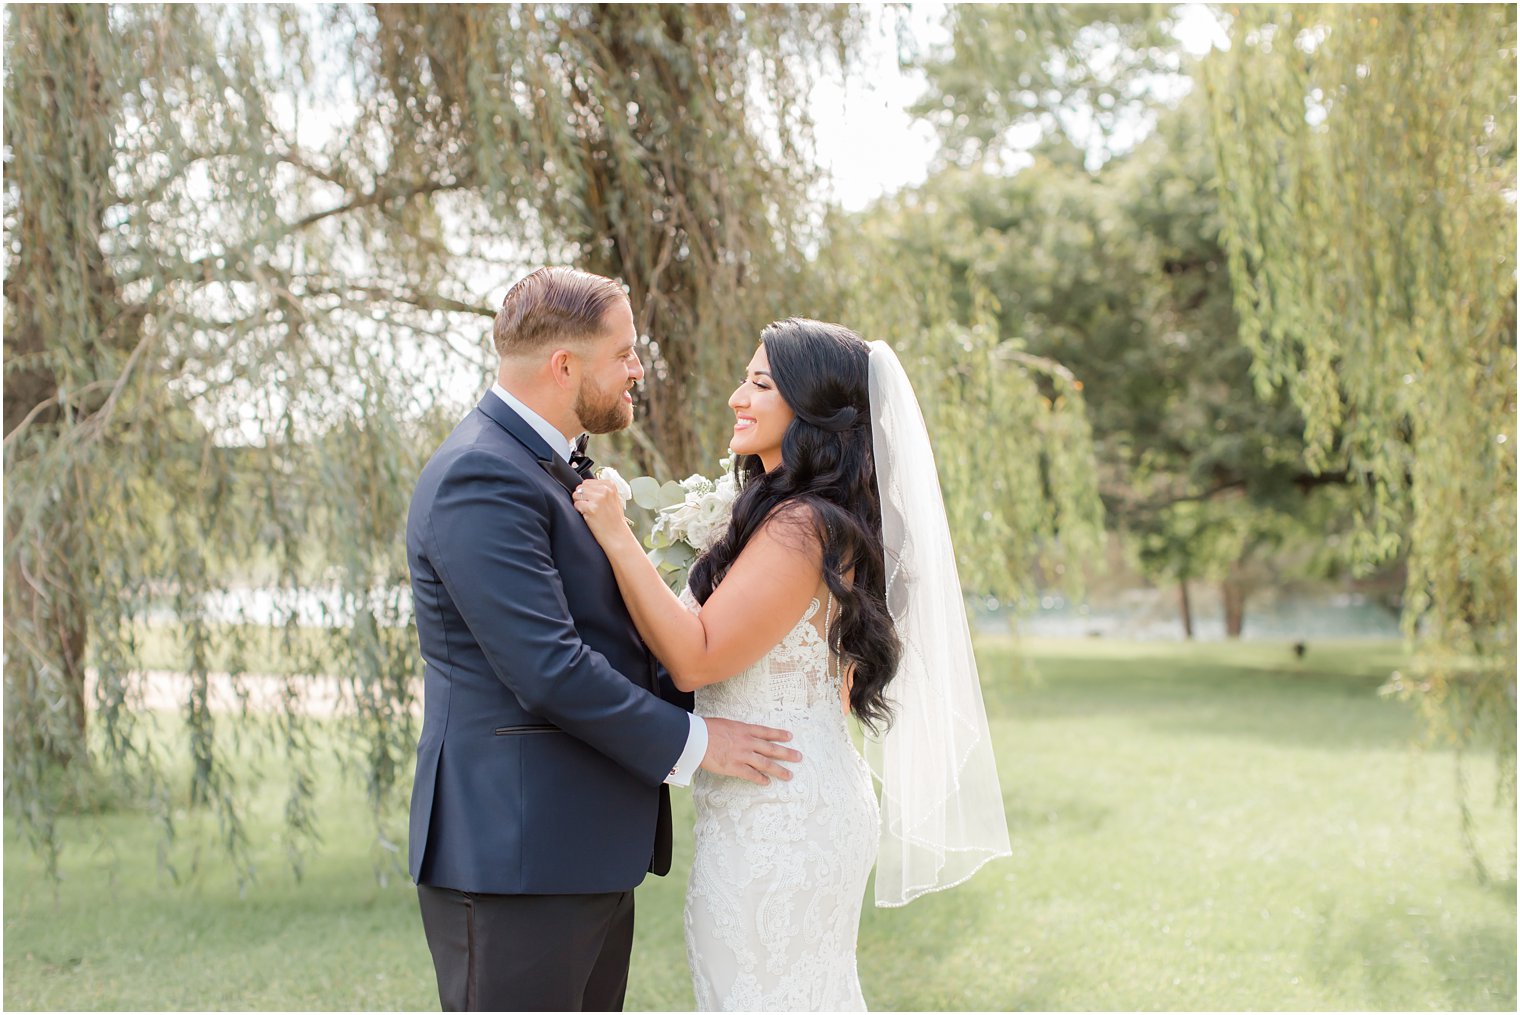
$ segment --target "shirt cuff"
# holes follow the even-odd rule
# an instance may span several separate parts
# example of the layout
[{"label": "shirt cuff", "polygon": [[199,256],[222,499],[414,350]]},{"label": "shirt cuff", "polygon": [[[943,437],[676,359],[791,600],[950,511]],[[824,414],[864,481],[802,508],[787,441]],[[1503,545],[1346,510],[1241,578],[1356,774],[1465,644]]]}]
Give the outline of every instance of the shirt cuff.
[{"label": "shirt cuff", "polygon": [[690,730],[685,748],[666,778],[664,783],[675,786],[685,787],[690,785],[692,778],[705,756],[708,743],[708,733],[704,719],[694,714],[689,714]]}]

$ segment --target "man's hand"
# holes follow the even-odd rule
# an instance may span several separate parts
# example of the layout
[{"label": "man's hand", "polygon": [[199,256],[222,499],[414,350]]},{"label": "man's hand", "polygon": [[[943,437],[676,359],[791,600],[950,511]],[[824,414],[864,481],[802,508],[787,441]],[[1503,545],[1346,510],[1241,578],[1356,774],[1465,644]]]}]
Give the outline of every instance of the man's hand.
[{"label": "man's hand", "polygon": [[802,760],[801,753],[779,744],[791,739],[791,734],[786,731],[719,718],[706,718],[708,746],[700,767],[712,773],[739,778],[761,785],[769,784],[771,777],[789,781],[792,773],[778,761],[798,762]]}]

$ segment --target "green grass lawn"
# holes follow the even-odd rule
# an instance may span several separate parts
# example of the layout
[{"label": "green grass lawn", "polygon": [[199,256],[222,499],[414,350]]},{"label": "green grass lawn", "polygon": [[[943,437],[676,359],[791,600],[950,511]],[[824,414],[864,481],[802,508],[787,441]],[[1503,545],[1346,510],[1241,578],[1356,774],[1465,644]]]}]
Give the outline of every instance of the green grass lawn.
[{"label": "green grass lawn", "polygon": [[[1453,754],[1417,748],[1421,728],[1408,706],[1378,699],[1375,690],[1399,657],[1385,646],[1313,646],[1302,664],[1280,645],[1138,645],[1101,642],[1025,642],[1023,665],[1010,644],[987,639],[979,647],[1015,855],[989,865],[966,885],[897,910],[865,910],[859,963],[867,1001],[876,1009],[1511,1009],[1516,1006],[1516,910],[1513,813],[1494,801],[1492,760],[1466,762],[1481,849],[1502,882],[1479,884],[1459,838]],[[6,820],[4,1006],[13,1009],[436,1009],[437,1001],[413,892],[404,877],[376,880],[387,853],[377,845],[359,787],[334,764],[320,787],[323,845],[298,884],[285,862],[279,817],[284,791],[276,772],[259,791],[249,823],[260,879],[242,895],[203,815],[187,814],[168,852],[180,882],[160,868],[161,832],[149,818],[127,810],[69,820],[58,885]],[[677,870],[640,888],[629,1009],[690,1009],[679,911],[690,853],[688,799],[677,793]]]}]

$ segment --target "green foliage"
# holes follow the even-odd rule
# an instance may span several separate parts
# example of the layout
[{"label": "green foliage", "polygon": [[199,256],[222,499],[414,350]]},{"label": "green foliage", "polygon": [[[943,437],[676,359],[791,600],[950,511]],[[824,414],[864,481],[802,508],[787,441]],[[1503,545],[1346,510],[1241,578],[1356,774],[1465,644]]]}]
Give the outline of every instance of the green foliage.
[{"label": "green foliage", "polygon": [[[402,525],[414,477],[491,367],[482,285],[504,286],[531,264],[567,261],[628,280],[651,370],[640,428],[615,453],[679,468],[715,437],[728,375],[790,298],[810,215],[801,68],[844,55],[855,21],[843,8],[653,7],[10,7],[6,12],[5,632],[5,790],[8,809],[53,850],[59,781],[87,785],[97,764],[132,782],[172,836],[183,789],[138,721],[139,623],[163,610],[182,628],[177,666],[193,675],[184,710],[191,801],[211,806],[239,868],[248,871],[250,851],[225,723],[208,706],[214,664],[239,675],[268,663],[209,604],[250,581],[281,594],[277,619],[289,633],[286,707],[275,748],[289,759],[287,812],[296,856],[310,843],[313,757],[298,694],[304,677],[331,668],[344,678],[351,749],[384,838],[415,747],[416,640],[407,612]],[[324,614],[326,645],[297,633],[303,599]],[[105,733],[98,748],[86,748],[86,715]]]},{"label": "green foliage", "polygon": [[[512,260],[554,260],[621,279],[628,285],[649,374],[628,450],[641,470],[684,476],[721,453],[729,380],[769,321],[796,311],[805,250],[816,241],[811,190],[818,177],[809,152],[808,85],[829,61],[845,61],[861,29],[861,15],[839,5],[662,5],[378,6],[373,26],[376,95],[354,129],[385,137],[385,171],[403,179],[422,179],[449,193],[447,226],[453,247],[433,247],[437,271],[463,268],[459,251],[501,250]],[[397,272],[419,272],[413,252],[403,246]]]},{"label": "green foliage", "polygon": [[1378,562],[1397,552],[1407,531],[1409,566],[1404,623],[1419,649],[1412,671],[1393,686],[1420,698],[1460,742],[1495,742],[1513,800],[1516,649],[1515,83],[1516,27],[1513,7],[1343,6],[1303,8],[1242,7],[1231,28],[1232,49],[1205,67],[1237,313],[1259,391],[1285,390],[1304,414],[1308,462],[1319,471],[1348,470],[1362,485],[1356,553],[1363,562]]},{"label": "green foliage", "polygon": [[[361,774],[382,848],[394,848],[416,733],[416,639],[407,610],[403,523],[413,479],[491,370],[487,297],[538,263],[571,263],[627,282],[648,368],[636,426],[597,455],[631,471],[683,476],[722,451],[730,379],[770,320],[798,312],[833,317],[899,346],[927,392],[969,577],[992,587],[1026,571],[1030,546],[1090,549],[1097,519],[1080,397],[1060,369],[1005,347],[994,331],[946,326],[899,288],[890,319],[875,269],[850,259],[840,271],[810,256],[826,245],[805,98],[812,75],[848,58],[866,18],[843,5],[282,6],[13,6],[6,10],[5,632],[5,791],[7,807],[56,860],[59,784],[89,785],[101,769],[147,803],[170,843],[187,802],[208,809],[240,872],[250,874],[255,849],[243,807],[250,788],[231,763],[238,728],[210,706],[224,668],[245,698],[252,675],[277,668],[283,711],[266,745],[283,759],[287,851],[300,867],[315,841],[316,754],[301,691],[320,672],[341,676],[345,763]],[[178,629],[170,665],[191,675],[182,713],[188,770],[166,768],[162,735],[140,723],[144,622],[166,614]],[[215,603],[247,588],[274,593],[278,653],[248,616],[226,616]],[[990,419],[1008,422],[992,458],[971,440]],[[852,258],[888,256],[846,244]]]},{"label": "green foliage", "polygon": [[1030,352],[1059,362],[1080,379],[1092,428],[1100,488],[1110,528],[1129,535],[1143,570],[1153,578],[1227,580],[1239,586],[1250,564],[1280,557],[1284,548],[1323,542],[1330,515],[1313,504],[1345,477],[1310,475],[1303,458],[1302,418],[1284,393],[1258,399],[1252,389],[1249,352],[1240,345],[1206,132],[1206,107],[1193,95],[1161,116],[1154,136],[1090,174],[1074,167],[1061,149],[1036,151],[1033,164],[1009,177],[978,169],[948,169],[867,214],[890,239],[883,242],[926,272],[949,271],[951,300],[948,312],[964,324],[983,314]]},{"label": "green foliage", "polygon": [[1156,80],[1178,72],[1182,59],[1170,34],[1172,6],[1164,4],[958,4],[952,5],[947,16],[950,42],[922,62],[929,89],[912,111],[934,123],[942,142],[941,157],[959,164],[1005,155],[1017,147],[1018,134],[1044,135],[1048,146],[1058,139],[1071,149],[1097,152],[1119,127],[1143,118],[1157,102]]},{"label": "green foliage", "polygon": [[680,483],[674,480],[669,480],[663,483],[651,476],[640,476],[629,481],[634,502],[641,508],[650,511],[655,511],[680,504],[685,498],[686,492]]},{"label": "green foliage", "polygon": [[1081,384],[1060,362],[1028,353],[1017,335],[1000,328],[990,294],[980,290],[970,320],[956,312],[952,275],[933,235],[922,239],[935,247],[926,257],[904,257],[908,238],[891,216],[873,212],[833,220],[830,246],[819,256],[834,289],[819,298],[831,319],[846,321],[865,338],[885,340],[895,349],[914,387],[935,447],[940,482],[955,545],[961,582],[968,590],[1011,600],[1030,593],[1037,572],[1063,576],[1073,589],[1081,575],[1073,564],[1096,555],[1103,531],[1091,436]]}]

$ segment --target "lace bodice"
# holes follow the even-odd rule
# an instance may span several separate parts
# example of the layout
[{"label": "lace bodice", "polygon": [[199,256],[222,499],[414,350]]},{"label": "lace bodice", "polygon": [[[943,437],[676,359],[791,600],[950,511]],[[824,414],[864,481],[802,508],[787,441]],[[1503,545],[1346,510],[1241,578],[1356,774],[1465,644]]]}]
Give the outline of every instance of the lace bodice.
[{"label": "lace bodice", "polygon": [[[727,680],[696,690],[696,713],[774,725],[777,719],[822,718],[825,713],[842,716],[840,673],[831,656],[825,638],[813,621],[825,604],[814,598],[800,621],[772,649],[744,671]],[[681,599],[693,613],[700,610],[689,590],[682,590]]]}]

